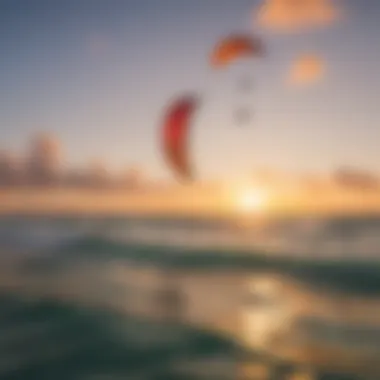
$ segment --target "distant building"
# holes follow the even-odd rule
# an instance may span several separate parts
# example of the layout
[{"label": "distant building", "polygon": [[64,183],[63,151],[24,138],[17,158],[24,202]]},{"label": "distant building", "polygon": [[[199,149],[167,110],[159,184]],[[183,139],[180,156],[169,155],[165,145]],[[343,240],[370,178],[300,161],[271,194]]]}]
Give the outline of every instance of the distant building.
[{"label": "distant building", "polygon": [[42,188],[58,186],[63,187],[83,189],[133,189],[140,188],[144,178],[142,170],[136,167],[131,167],[126,171],[120,175],[113,177],[107,167],[102,160],[92,160],[85,168],[65,167],[63,164],[63,156],[61,142],[55,137],[46,133],[39,133],[30,140],[26,154],[19,160],[7,151],[0,151],[0,187],[15,186],[37,186]]},{"label": "distant building", "polygon": [[108,187],[110,184],[110,180],[107,168],[103,162],[99,160],[96,160],[91,162],[89,167],[86,173],[86,184],[88,187],[95,188],[101,188]]},{"label": "distant building", "polygon": [[10,153],[3,150],[0,154],[0,186],[4,187],[5,186],[11,186],[15,185],[19,183],[20,175],[20,168],[18,160]]},{"label": "distant building", "polygon": [[61,147],[59,141],[53,137],[47,134],[39,134],[32,140],[29,153],[27,157],[25,168],[25,174],[28,185],[54,185],[59,183],[61,172],[60,174],[61,168],[62,156]]},{"label": "distant building", "polygon": [[86,186],[87,186],[87,180],[86,173],[82,170],[76,169],[78,170],[68,170],[68,171],[64,173],[62,181],[63,186],[70,188],[82,188]]},{"label": "distant building", "polygon": [[142,185],[144,177],[143,172],[142,170],[136,167],[132,167],[127,169],[124,175],[122,176],[121,181],[121,186],[125,188],[132,189],[138,188]]}]

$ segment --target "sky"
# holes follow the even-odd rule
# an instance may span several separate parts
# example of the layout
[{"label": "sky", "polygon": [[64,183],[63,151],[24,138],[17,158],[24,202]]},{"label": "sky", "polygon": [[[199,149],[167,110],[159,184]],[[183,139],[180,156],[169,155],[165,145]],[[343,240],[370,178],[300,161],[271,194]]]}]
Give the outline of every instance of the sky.
[{"label": "sky", "polygon": [[[24,149],[29,135],[42,130],[52,132],[62,140],[68,165],[80,165],[100,156],[110,167],[121,168],[130,165],[140,165],[153,176],[171,178],[162,156],[159,137],[164,110],[173,98],[184,93],[194,92],[202,97],[202,104],[194,119],[190,156],[201,179],[249,177],[256,167],[273,167],[282,170],[312,172],[330,170],[343,165],[353,165],[380,173],[380,117],[378,111],[380,80],[379,70],[380,4],[378,0],[338,0],[331,2],[341,15],[330,23],[298,30],[286,31],[262,25],[254,14],[260,2],[253,0],[64,0],[0,0],[0,136],[1,146],[18,151]],[[219,40],[232,32],[246,32],[259,34],[266,45],[267,55],[260,61],[239,63],[225,71],[215,72],[208,65],[209,54]],[[308,86],[290,85],[286,79],[294,64],[306,54],[317,56],[324,69]],[[242,102],[249,105],[255,118],[248,126],[238,126],[233,120],[233,110]],[[236,89],[240,73],[248,73],[254,78],[254,91],[243,99]]]}]

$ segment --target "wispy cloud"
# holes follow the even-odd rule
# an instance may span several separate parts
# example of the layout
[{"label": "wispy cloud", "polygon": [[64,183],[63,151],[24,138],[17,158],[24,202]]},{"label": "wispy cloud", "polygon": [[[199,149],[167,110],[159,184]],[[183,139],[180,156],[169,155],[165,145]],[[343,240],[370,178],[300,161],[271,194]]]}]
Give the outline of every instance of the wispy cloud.
[{"label": "wispy cloud", "polygon": [[311,85],[316,83],[322,79],[325,74],[326,70],[326,64],[324,60],[316,55],[308,54],[297,57],[292,64],[288,73],[287,77],[287,81],[290,85],[299,86]]},{"label": "wispy cloud", "polygon": [[315,194],[320,194],[333,193],[345,191],[352,192],[371,192],[380,190],[380,174],[368,170],[346,166],[340,166],[328,172],[320,173],[311,171],[304,173],[293,173],[272,169],[255,171],[253,178],[255,184],[260,185],[264,184],[270,187],[276,187],[282,190],[285,183],[293,183],[297,188],[303,192]]},{"label": "wispy cloud", "polygon": [[254,18],[256,23],[263,27],[276,31],[283,32],[293,32],[318,27],[325,27],[330,25],[340,18],[341,12],[331,0],[264,0],[263,4],[255,11]]},{"label": "wispy cloud", "polygon": [[332,172],[332,178],[335,184],[342,189],[351,190],[369,191],[376,190],[380,190],[380,179],[378,175],[369,171],[347,167],[338,168],[333,174]]}]

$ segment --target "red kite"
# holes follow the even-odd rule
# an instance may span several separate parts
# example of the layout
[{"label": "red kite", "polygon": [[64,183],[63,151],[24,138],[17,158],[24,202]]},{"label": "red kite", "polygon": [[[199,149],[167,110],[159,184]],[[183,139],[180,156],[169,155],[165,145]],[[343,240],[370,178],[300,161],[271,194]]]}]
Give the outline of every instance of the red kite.
[{"label": "red kite", "polygon": [[163,149],[165,158],[176,175],[183,179],[187,180],[192,179],[194,174],[190,164],[188,156],[189,132],[191,124],[191,118],[199,103],[198,98],[194,96],[187,95],[175,100],[170,106],[165,116],[163,126]]}]

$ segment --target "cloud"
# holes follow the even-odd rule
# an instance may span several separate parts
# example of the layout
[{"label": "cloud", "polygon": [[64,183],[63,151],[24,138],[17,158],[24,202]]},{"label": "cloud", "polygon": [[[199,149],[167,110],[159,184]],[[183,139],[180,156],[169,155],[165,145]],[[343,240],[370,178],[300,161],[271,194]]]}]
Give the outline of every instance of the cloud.
[{"label": "cloud", "polygon": [[375,174],[369,171],[347,167],[343,167],[338,169],[332,173],[332,179],[335,184],[340,188],[351,190],[367,191],[378,190],[380,189],[380,178]]},{"label": "cloud", "polygon": [[284,32],[293,32],[318,27],[325,27],[331,24],[339,18],[340,12],[331,0],[264,0],[264,2],[257,12],[255,10],[255,22],[264,27],[272,30]]},{"label": "cloud", "polygon": [[370,171],[346,166],[342,166],[328,173],[321,175],[322,174],[309,173],[300,177],[300,185],[303,190],[310,193],[320,194],[327,193],[337,193],[342,194],[342,191],[361,191],[368,192],[380,190],[380,178],[377,174]]},{"label": "cloud", "polygon": [[287,79],[289,84],[297,86],[301,86],[310,85],[314,84],[322,79],[325,73],[326,69],[326,65],[323,59],[315,55],[308,54],[310,55],[303,55],[297,58],[293,63],[289,71]]}]

